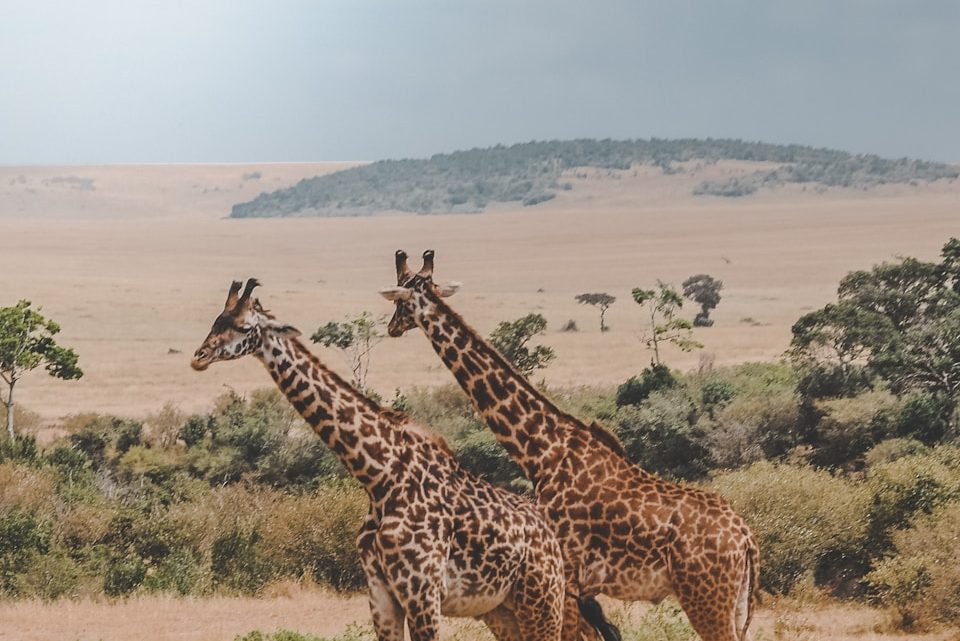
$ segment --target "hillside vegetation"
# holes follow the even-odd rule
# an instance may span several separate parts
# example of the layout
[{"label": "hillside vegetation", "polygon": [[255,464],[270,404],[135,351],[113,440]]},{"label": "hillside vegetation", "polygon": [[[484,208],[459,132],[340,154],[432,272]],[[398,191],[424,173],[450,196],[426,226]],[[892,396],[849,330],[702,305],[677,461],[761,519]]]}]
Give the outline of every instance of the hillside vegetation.
[{"label": "hillside vegetation", "polygon": [[562,181],[563,172],[578,168],[627,170],[636,165],[656,166],[668,174],[686,171],[680,164],[698,160],[709,163],[725,160],[777,163],[778,167],[748,173],[720,181],[703,182],[694,187],[693,194],[732,197],[746,196],[762,188],[771,188],[790,183],[808,183],[826,187],[865,188],[888,183],[907,183],[959,177],[960,167],[911,159],[892,159],[796,145],[778,145],[735,140],[693,139],[583,140],[534,142],[434,155],[428,159],[385,160],[303,180],[291,187],[262,194],[251,201],[233,205],[232,218],[288,216],[358,216],[390,211],[422,213],[467,213],[483,211],[490,203],[519,202],[528,207],[553,199],[558,190],[573,189],[572,183]]}]

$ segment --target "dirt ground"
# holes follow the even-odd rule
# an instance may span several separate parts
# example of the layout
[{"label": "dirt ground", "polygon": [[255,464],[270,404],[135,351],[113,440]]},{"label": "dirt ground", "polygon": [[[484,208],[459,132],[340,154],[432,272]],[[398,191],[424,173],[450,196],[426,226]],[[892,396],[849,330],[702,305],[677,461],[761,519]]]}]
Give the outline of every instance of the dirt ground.
[{"label": "dirt ground", "polygon": [[[365,596],[341,597],[326,592],[293,588],[270,598],[231,598],[181,599],[163,596],[141,597],[115,602],[61,601],[50,603],[27,601],[0,603],[0,641],[211,641],[231,641],[236,636],[255,630],[270,632],[283,629],[325,636],[339,635],[351,624],[370,625]],[[793,603],[761,609],[751,627],[754,639],[801,641],[957,641],[957,632],[948,630],[908,635],[891,631],[887,613],[859,606],[829,605],[798,607]],[[463,641],[487,641],[491,638],[478,623],[446,618],[442,638]],[[608,604],[606,608],[627,619],[638,619],[649,605],[620,606]]]},{"label": "dirt ground", "polygon": [[[56,381],[36,371],[21,383],[18,400],[49,422],[70,413],[93,411],[142,416],[171,401],[186,411],[204,410],[227,385],[241,392],[271,384],[253,359],[218,365],[201,374],[190,370],[187,362],[219,312],[231,279],[257,276],[264,284],[258,295],[265,306],[309,336],[320,324],[365,310],[384,315],[393,310],[376,292],[393,282],[392,252],[400,246],[416,257],[425,248],[437,249],[436,277],[465,283],[451,303],[484,334],[500,321],[539,311],[550,322],[544,342],[556,348],[557,358],[544,375],[551,385],[618,383],[647,365],[651,357],[640,342],[642,314],[629,295],[634,286],[652,287],[659,278],[677,285],[689,275],[706,272],[724,281],[723,300],[714,314],[716,325],[695,335],[717,364],[777,359],[788,346],[791,324],[803,313],[832,300],[838,280],[848,271],[907,254],[931,260],[950,236],[960,233],[960,183],[878,188],[867,192],[786,188],[742,199],[694,198],[689,191],[700,180],[744,171],[743,164],[722,163],[669,176],[647,168],[624,172],[583,171],[568,177],[575,188],[536,208],[500,207],[484,214],[437,216],[393,215],[363,218],[226,220],[231,204],[315,174],[348,165],[331,163],[314,165],[232,165],[0,168],[0,306],[28,297],[62,325],[61,341],[77,350],[86,375],[78,382]],[[397,387],[444,384],[453,381],[422,336],[413,331],[401,339],[386,339],[374,349],[369,383],[389,399]],[[598,310],[575,303],[576,293],[606,291],[618,299],[608,313],[609,332],[600,334]],[[667,362],[680,369],[696,368],[700,354],[667,354]],[[321,357],[341,372],[347,371],[341,354],[317,348]],[[561,333],[559,327],[572,318],[581,331]]]}]

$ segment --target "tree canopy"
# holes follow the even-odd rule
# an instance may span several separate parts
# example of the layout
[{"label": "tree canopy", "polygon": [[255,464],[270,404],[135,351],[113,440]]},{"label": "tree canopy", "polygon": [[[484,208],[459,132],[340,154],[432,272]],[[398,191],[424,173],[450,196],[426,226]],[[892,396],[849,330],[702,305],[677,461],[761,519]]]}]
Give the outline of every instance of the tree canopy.
[{"label": "tree canopy", "polygon": [[954,238],[944,245],[939,262],[925,262],[910,257],[847,274],[838,287],[838,301],[801,317],[792,328],[791,356],[823,381],[832,383],[815,385],[821,396],[848,396],[856,393],[875,375],[897,394],[918,393],[940,396],[949,400],[948,409],[953,412],[960,398],[960,241]]},{"label": "tree canopy", "polygon": [[584,293],[575,296],[575,300],[579,303],[598,307],[600,311],[600,326],[601,332],[605,332],[609,329],[605,323],[605,314],[608,308],[616,301],[616,297],[603,292],[599,293]]},{"label": "tree canopy", "polygon": [[524,376],[530,376],[537,370],[545,368],[555,357],[554,350],[548,346],[542,345],[537,345],[532,348],[527,344],[533,337],[545,333],[547,322],[543,315],[532,313],[513,321],[502,321],[490,335],[491,344]]},{"label": "tree canopy", "polygon": [[0,308],[0,377],[7,386],[6,398],[3,402],[6,409],[6,428],[10,438],[15,438],[14,415],[15,404],[14,393],[17,382],[27,373],[41,366],[53,377],[67,380],[78,379],[84,374],[78,365],[78,356],[72,349],[63,347],[56,343],[54,336],[60,332],[60,326],[55,322],[46,318],[27,300],[20,300],[15,306]]}]

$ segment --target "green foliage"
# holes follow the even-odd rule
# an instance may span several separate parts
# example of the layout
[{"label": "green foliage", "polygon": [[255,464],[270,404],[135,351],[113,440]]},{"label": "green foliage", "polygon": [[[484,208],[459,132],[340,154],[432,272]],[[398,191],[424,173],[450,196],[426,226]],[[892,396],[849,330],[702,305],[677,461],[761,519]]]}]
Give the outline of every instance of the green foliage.
[{"label": "green foliage", "polygon": [[866,487],[869,493],[868,532],[870,549],[877,555],[889,549],[893,532],[897,529],[909,527],[917,516],[930,513],[939,506],[948,502],[960,500],[960,449],[949,446],[941,446],[935,450],[902,457],[891,462],[877,464],[867,469]]},{"label": "green foliage", "polygon": [[900,404],[888,391],[876,390],[867,392],[853,398],[840,398],[823,400],[816,403],[816,408],[821,417],[817,423],[812,441],[815,449],[810,461],[820,466],[838,467],[851,462],[861,460],[864,454],[877,443],[892,436],[894,432],[893,425],[900,411]]},{"label": "green foliage", "polygon": [[877,592],[883,602],[896,607],[900,612],[904,627],[922,626],[932,623],[960,623],[960,567],[956,559],[957,542],[960,537],[960,503],[954,502],[940,507],[930,514],[920,517],[910,529],[894,531],[892,553],[877,561],[867,580]]},{"label": "green foliage", "polygon": [[863,377],[859,370],[865,368],[885,381],[894,393],[903,394],[913,392],[940,396],[955,408],[960,392],[960,275],[956,255],[957,239],[952,239],[943,247],[941,263],[929,263],[906,257],[895,263],[884,263],[866,271],[851,272],[840,283],[837,302],[802,317],[793,327],[792,356],[799,363],[820,368],[824,373],[837,379],[832,385],[834,395],[855,393],[863,386]]},{"label": "green foliage", "polygon": [[720,475],[713,482],[714,487],[728,499],[749,524],[762,550],[761,584],[764,589],[779,594],[787,594],[801,581],[833,582],[844,579],[851,567],[859,574],[863,573],[861,555],[866,539],[866,515],[869,498],[866,493],[854,483],[808,467],[795,467],[759,462],[749,467]]},{"label": "green foliage", "polygon": [[326,347],[338,348],[346,357],[352,373],[352,382],[359,390],[365,390],[372,349],[385,338],[382,329],[386,321],[384,316],[375,317],[366,310],[357,315],[342,322],[332,321],[321,327],[311,336],[311,340]]},{"label": "green foliage", "polygon": [[38,555],[46,554],[50,544],[50,528],[32,512],[15,508],[0,514],[0,594],[16,594],[18,590],[17,574],[24,571]]},{"label": "green foliage", "polygon": [[543,369],[556,357],[552,348],[544,345],[537,345],[531,349],[528,345],[529,341],[536,336],[544,334],[547,326],[547,320],[540,314],[531,313],[514,321],[504,321],[498,324],[490,336],[490,344],[509,362],[522,374],[528,377],[538,370]]},{"label": "green foliage", "polygon": [[610,328],[605,323],[605,314],[608,308],[616,301],[616,297],[610,295],[606,293],[585,293],[574,296],[575,300],[579,303],[598,307],[600,311],[600,328],[601,332],[606,332]]},{"label": "green foliage", "polygon": [[262,537],[257,528],[249,529],[235,526],[217,536],[212,545],[211,552],[211,570],[214,585],[234,591],[251,594],[258,592],[272,576],[271,569],[256,545]]},{"label": "green foliage", "polygon": [[713,320],[709,318],[710,312],[717,307],[721,299],[720,292],[724,283],[706,274],[698,274],[689,277],[682,283],[683,295],[699,304],[701,308],[694,318],[693,325],[697,327],[709,327],[713,325]]},{"label": "green foliage", "polygon": [[637,305],[646,306],[649,313],[649,329],[643,339],[645,345],[654,352],[654,364],[661,365],[660,348],[661,343],[668,343],[686,352],[704,347],[692,338],[692,323],[685,319],[675,316],[684,303],[682,297],[669,285],[658,280],[658,290],[645,290],[637,287],[632,290],[632,296]]},{"label": "green foliage", "polygon": [[8,437],[15,438],[14,425],[15,413],[14,390],[17,382],[27,373],[41,366],[53,377],[68,380],[78,379],[84,374],[77,364],[79,356],[71,349],[59,346],[53,338],[60,330],[59,324],[45,318],[38,310],[32,309],[30,301],[21,300],[15,306],[0,308],[0,378],[7,386],[7,395],[3,402],[6,410]]},{"label": "green foliage", "polygon": [[489,430],[482,429],[470,433],[457,443],[456,456],[464,468],[491,483],[503,487],[509,487],[518,479],[522,478],[522,472]]},{"label": "green foliage", "polygon": [[700,183],[692,193],[736,197],[787,183],[811,183],[822,186],[866,187],[889,182],[896,183],[959,177],[960,173],[954,166],[907,159],[889,160],[869,155],[852,155],[845,152],[792,145],[775,145],[734,140],[660,139],[622,141],[581,139],[565,141],[542,141],[432,155],[429,159],[386,160],[300,181],[292,187],[258,195],[254,200],[232,206],[231,218],[298,215],[353,216],[389,211],[404,211],[420,213],[471,212],[483,210],[489,203],[519,202],[528,207],[554,198],[556,191],[574,188],[571,182],[557,184],[564,172],[583,166],[622,171],[637,165],[658,166],[667,174],[679,171],[675,164],[700,159],[711,162],[724,159],[776,163],[779,167],[717,182]]},{"label": "green foliage", "polygon": [[667,391],[653,393],[643,406],[622,406],[615,417],[615,430],[631,459],[643,468],[669,478],[686,479],[697,479],[705,476],[711,466],[711,458],[703,430],[697,424],[697,409],[684,390],[675,388]]},{"label": "green foliage", "polygon": [[615,400],[618,407],[629,405],[638,405],[647,399],[652,392],[669,389],[677,385],[677,380],[666,365],[659,364],[653,364],[642,371],[639,377],[631,377],[617,388]]}]

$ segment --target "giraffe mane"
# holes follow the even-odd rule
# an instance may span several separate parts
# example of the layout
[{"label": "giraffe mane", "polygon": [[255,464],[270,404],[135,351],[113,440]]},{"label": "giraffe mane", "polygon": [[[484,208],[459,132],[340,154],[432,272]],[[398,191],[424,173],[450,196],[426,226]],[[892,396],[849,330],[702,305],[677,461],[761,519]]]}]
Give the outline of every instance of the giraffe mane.
[{"label": "giraffe mane", "polygon": [[398,427],[410,433],[421,437],[432,443],[438,447],[451,457],[455,457],[453,450],[441,435],[412,420],[407,414],[393,409],[380,409],[380,415],[395,423]]},{"label": "giraffe mane", "polygon": [[550,412],[579,427],[590,434],[614,453],[629,461],[629,457],[620,441],[615,435],[595,421],[588,424],[569,413],[562,410],[550,399],[533,385],[523,376],[494,348],[481,338],[478,332],[464,320],[462,316],[448,305],[428,287],[424,292],[434,304],[440,306],[443,313],[452,317],[457,321],[489,349],[497,366],[508,370],[514,373],[517,383],[525,387],[528,392],[542,400]]}]

